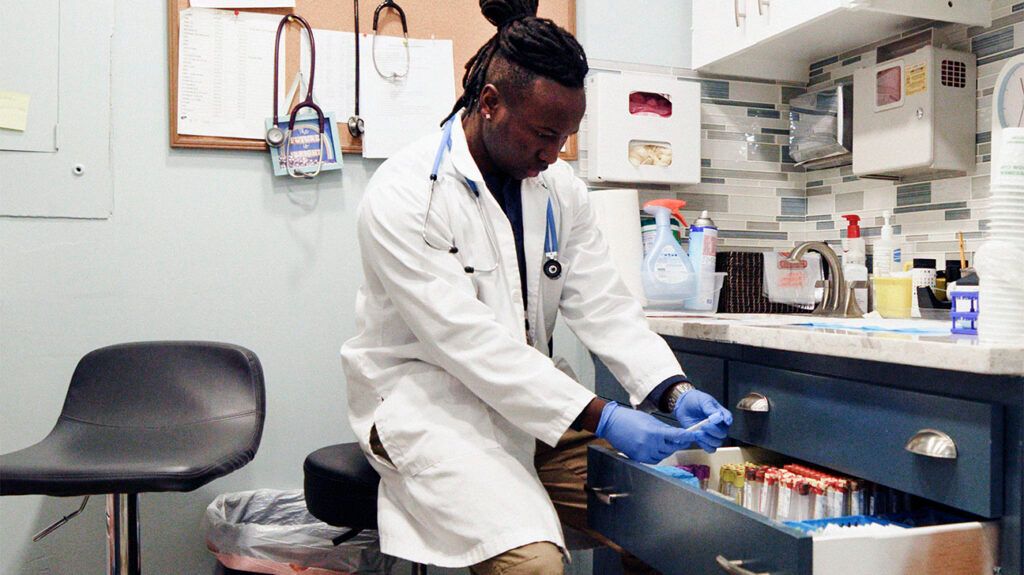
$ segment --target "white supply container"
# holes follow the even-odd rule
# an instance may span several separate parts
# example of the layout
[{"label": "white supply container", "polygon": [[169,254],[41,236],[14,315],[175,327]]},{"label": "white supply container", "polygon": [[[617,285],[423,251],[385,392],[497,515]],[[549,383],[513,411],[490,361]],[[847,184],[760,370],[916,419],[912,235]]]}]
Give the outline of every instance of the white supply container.
[{"label": "white supply container", "polygon": [[601,182],[698,183],[701,177],[700,154],[700,84],[695,81],[681,81],[674,76],[656,75],[597,73],[587,79],[587,174],[590,181]]},{"label": "white supply container", "polygon": [[701,274],[703,277],[700,282],[700,287],[695,297],[685,300],[684,305],[684,309],[694,311],[702,311],[714,313],[718,311],[720,295],[727,273],[723,272],[714,272],[710,274]]},{"label": "white supply container", "polygon": [[854,71],[854,128],[853,173],[862,177],[896,178],[934,172],[962,172],[975,168],[975,116],[977,80],[976,58],[973,54],[927,46],[912,53]]}]

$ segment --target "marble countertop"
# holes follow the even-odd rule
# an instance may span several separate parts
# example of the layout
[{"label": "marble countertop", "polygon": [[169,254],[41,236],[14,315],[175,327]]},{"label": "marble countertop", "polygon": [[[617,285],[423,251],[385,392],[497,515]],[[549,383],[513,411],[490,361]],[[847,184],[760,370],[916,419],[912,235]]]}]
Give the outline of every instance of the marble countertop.
[{"label": "marble countertop", "polygon": [[[949,323],[945,321],[913,320],[872,322],[868,320],[848,320],[832,318],[812,318],[808,315],[729,314],[702,315],[698,313],[673,314],[648,311],[648,320],[652,328],[660,335],[737,344],[806,353],[984,374],[1009,374],[1024,375],[1024,344],[1010,345],[996,345],[980,342],[977,336],[956,335],[949,333]],[[864,326],[879,326],[908,329],[914,333],[890,331],[864,331]],[[809,322],[822,323],[822,326],[792,325]]]}]

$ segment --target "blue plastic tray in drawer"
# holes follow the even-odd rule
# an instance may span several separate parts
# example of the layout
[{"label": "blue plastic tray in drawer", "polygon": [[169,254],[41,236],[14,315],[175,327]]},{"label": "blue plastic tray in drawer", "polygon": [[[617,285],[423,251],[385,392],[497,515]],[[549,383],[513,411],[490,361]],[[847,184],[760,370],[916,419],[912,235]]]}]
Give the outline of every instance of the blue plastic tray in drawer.
[{"label": "blue plastic tray in drawer", "polygon": [[849,516],[798,521],[787,521],[783,523],[787,526],[795,528],[808,533],[813,533],[830,525],[838,525],[846,527],[869,525],[893,525],[901,527],[906,527],[908,526],[898,523],[877,517],[859,515],[854,516]]}]

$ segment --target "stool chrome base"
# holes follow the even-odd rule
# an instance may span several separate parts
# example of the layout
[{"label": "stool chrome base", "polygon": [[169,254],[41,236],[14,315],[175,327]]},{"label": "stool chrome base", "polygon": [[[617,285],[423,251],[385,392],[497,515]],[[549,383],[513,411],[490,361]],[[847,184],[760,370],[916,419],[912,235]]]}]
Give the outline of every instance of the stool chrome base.
[{"label": "stool chrome base", "polygon": [[107,575],[141,575],[140,544],[138,506],[138,494],[108,494],[107,499],[106,519],[107,523],[107,554],[108,560]]}]

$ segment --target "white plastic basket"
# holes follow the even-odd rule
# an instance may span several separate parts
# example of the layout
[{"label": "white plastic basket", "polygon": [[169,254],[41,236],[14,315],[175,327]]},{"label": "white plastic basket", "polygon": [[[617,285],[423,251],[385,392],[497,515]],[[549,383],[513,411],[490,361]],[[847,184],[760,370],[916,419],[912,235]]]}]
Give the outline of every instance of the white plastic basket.
[{"label": "white plastic basket", "polygon": [[333,527],[316,519],[307,511],[302,490],[260,490],[221,494],[207,507],[203,521],[208,547],[222,565],[235,570],[274,575],[388,575],[397,560],[380,552],[377,532],[370,529],[335,547],[331,540],[345,532],[345,528]]}]

